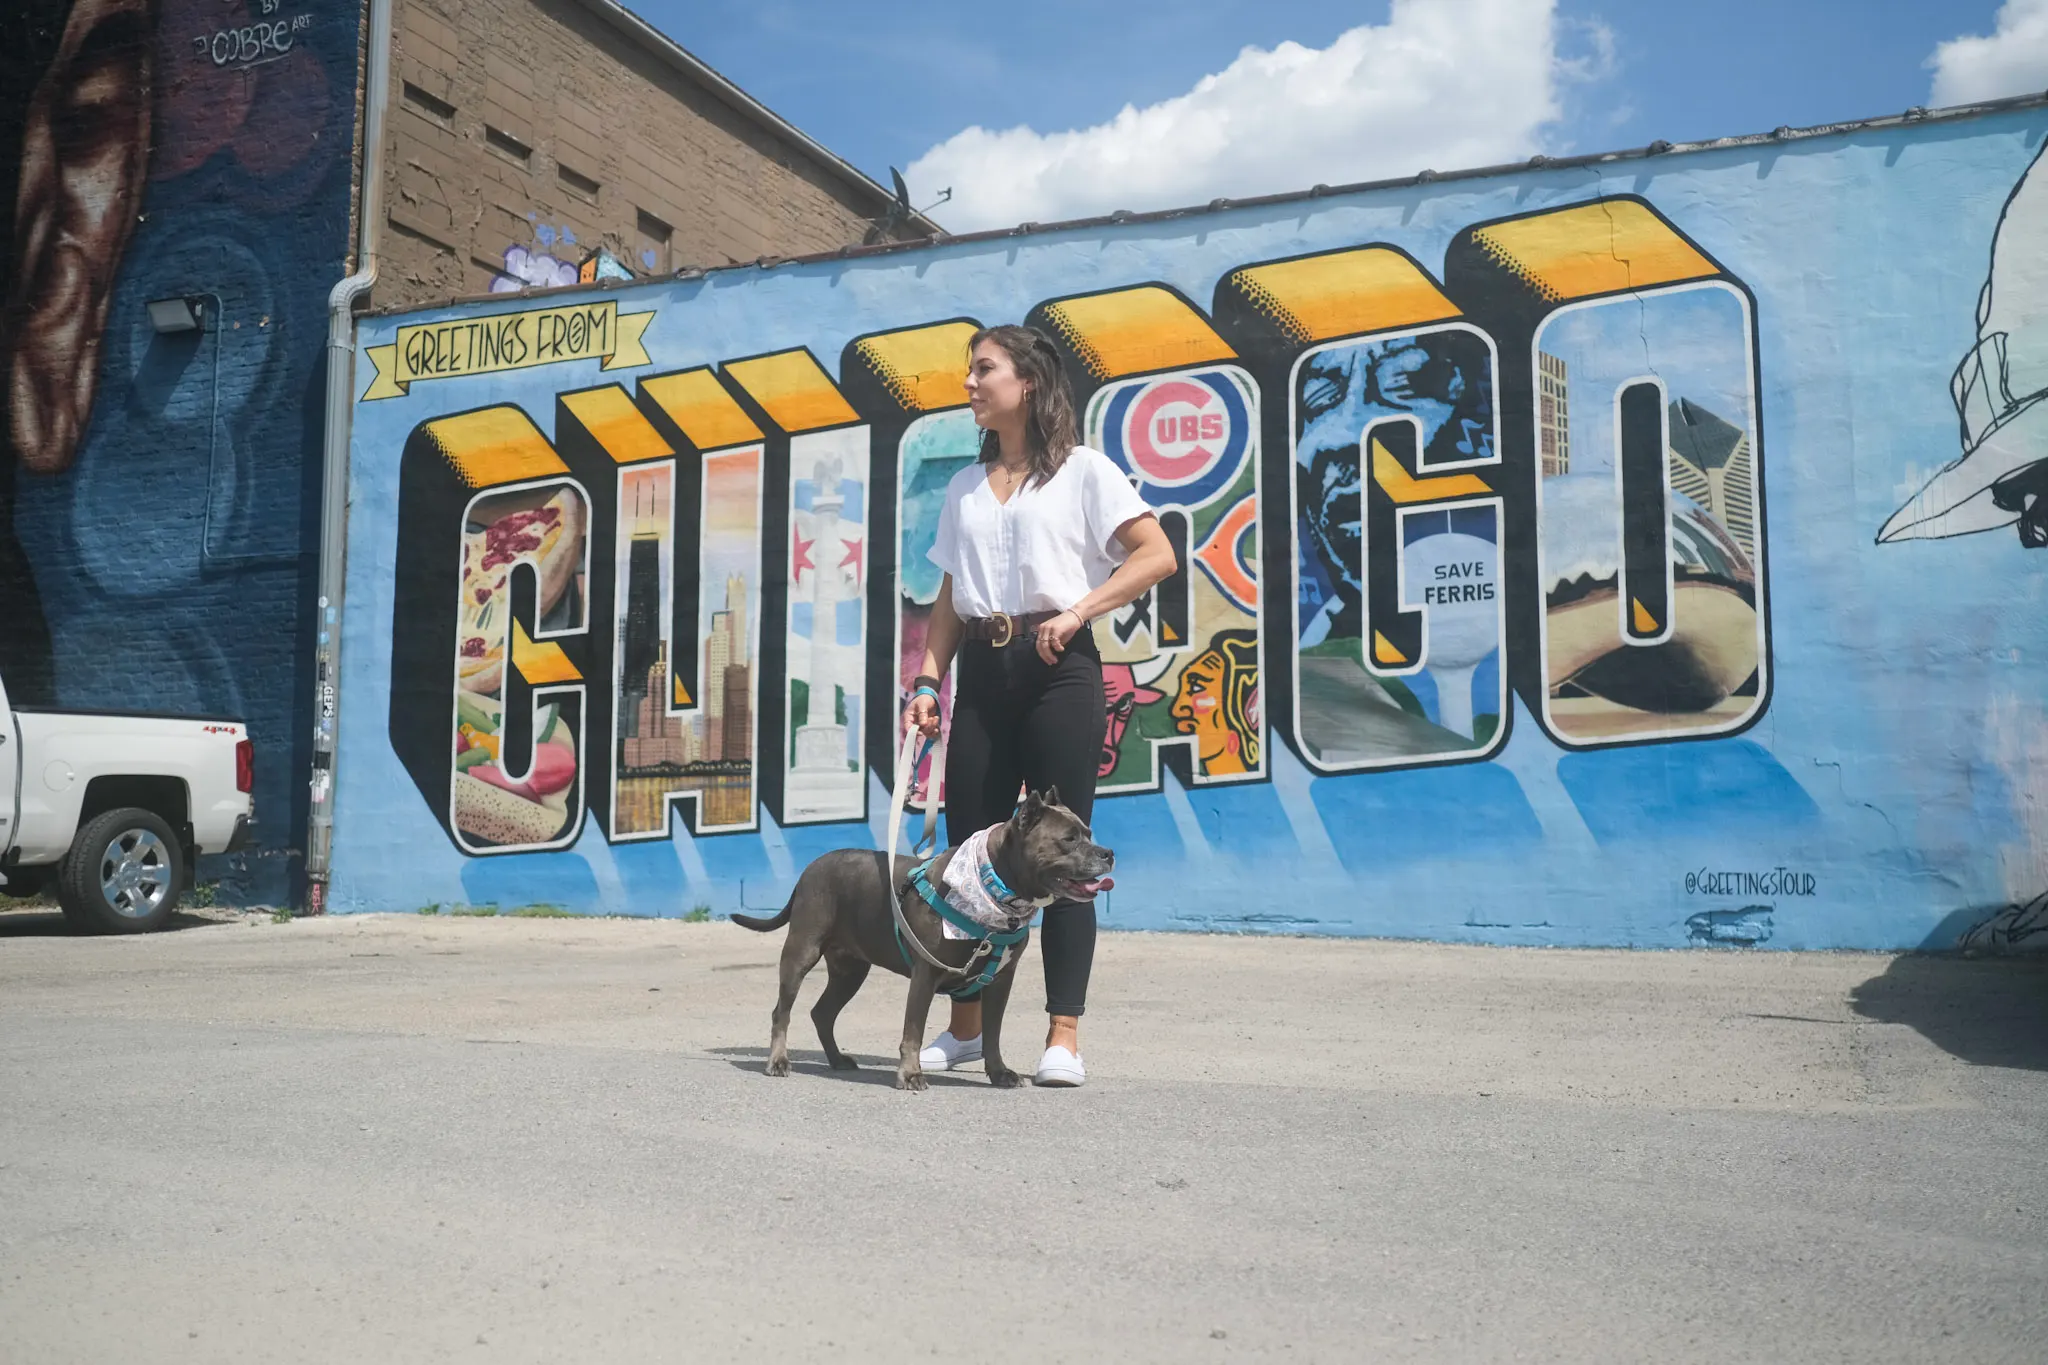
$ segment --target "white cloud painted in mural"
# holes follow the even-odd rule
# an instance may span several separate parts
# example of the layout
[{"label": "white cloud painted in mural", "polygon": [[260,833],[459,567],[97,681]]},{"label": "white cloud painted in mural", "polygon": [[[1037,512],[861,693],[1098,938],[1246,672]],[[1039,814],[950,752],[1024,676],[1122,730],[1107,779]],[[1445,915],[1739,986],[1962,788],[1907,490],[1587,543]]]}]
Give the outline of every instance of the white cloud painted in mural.
[{"label": "white cloud painted in mural", "polygon": [[[927,151],[906,172],[919,203],[951,186],[955,197],[937,216],[952,231],[966,231],[1105,213],[1121,207],[1141,211],[1261,194],[1502,162],[1548,149],[1546,131],[1559,120],[1564,87],[1606,76],[1614,66],[1612,34],[1603,27],[1559,20],[1553,0],[1395,0],[1386,24],[1353,27],[1320,50],[1285,41],[1270,51],[1247,46],[1225,70],[1204,76],[1185,94],[1142,108],[1126,105],[1112,120],[1089,128],[1041,133],[1025,125],[1001,131],[972,126]],[[1560,53],[1559,33],[1569,27],[1588,55],[1572,59]]]},{"label": "white cloud painted in mural", "polygon": [[1934,71],[1930,101],[1935,106],[1963,104],[2048,90],[2048,0],[2006,0],[1997,13],[1991,35],[1963,35],[1938,45],[1925,64]]}]

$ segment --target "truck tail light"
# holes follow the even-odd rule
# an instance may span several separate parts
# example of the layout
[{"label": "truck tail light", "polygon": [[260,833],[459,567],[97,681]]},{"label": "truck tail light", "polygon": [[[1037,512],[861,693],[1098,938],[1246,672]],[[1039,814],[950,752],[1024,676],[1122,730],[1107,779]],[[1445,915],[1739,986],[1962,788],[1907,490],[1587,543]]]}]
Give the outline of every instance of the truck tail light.
[{"label": "truck tail light", "polygon": [[238,741],[235,747],[236,783],[238,792],[252,793],[254,770],[254,748],[252,739],[245,738]]}]

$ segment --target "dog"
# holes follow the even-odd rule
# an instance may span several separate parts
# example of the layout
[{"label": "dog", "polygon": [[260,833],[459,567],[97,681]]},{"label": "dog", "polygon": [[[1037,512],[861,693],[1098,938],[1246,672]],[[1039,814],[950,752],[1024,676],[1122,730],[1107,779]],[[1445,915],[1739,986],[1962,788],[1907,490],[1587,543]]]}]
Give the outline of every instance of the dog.
[{"label": "dog", "polygon": [[[828,965],[829,982],[810,1013],[831,1068],[853,1070],[859,1064],[838,1049],[834,1029],[837,1016],[860,989],[873,964],[910,977],[896,1079],[896,1088],[921,1092],[929,1087],[918,1061],[929,1009],[937,989],[953,980],[898,946],[886,879],[893,879],[908,924],[935,959],[964,967],[972,956],[975,941],[943,938],[941,918],[908,883],[917,859],[869,850],[835,850],[816,858],[801,874],[786,906],[771,919],[733,913],[731,920],[758,933],[791,926],[781,955],[779,993],[773,1012],[767,1075],[789,1074],[787,1036],[792,1008],[803,979],[822,957]],[[1041,906],[1060,899],[1086,900],[1109,886],[1114,853],[1094,842],[1088,825],[1059,802],[1056,789],[1029,793],[1008,821],[989,831],[987,848],[995,871],[1017,896]],[[1028,939],[1018,943],[982,995],[985,1070],[994,1087],[1013,1088],[1020,1077],[1001,1061],[1001,1028],[1017,962]],[[943,893],[944,873],[958,849],[939,854],[929,873],[930,884]]]}]

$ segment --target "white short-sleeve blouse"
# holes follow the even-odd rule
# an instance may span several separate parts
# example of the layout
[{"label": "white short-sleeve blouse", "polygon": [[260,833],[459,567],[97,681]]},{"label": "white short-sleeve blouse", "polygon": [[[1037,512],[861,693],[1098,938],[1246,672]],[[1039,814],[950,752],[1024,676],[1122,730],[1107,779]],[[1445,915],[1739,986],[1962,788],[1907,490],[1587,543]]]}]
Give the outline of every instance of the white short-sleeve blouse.
[{"label": "white short-sleeve blouse", "polygon": [[1078,445],[1054,476],[1040,486],[1028,479],[1006,503],[998,501],[987,480],[988,467],[977,462],[959,471],[949,483],[930,560],[952,577],[954,610],[962,618],[1068,609],[1106,581],[1127,556],[1115,533],[1128,522],[1151,511],[1126,476],[1102,452]]}]

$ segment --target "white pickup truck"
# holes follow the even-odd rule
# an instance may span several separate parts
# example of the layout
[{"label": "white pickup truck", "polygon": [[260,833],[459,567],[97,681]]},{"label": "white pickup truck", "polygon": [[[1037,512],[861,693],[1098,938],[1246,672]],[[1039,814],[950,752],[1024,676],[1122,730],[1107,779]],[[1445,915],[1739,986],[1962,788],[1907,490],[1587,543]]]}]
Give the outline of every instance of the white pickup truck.
[{"label": "white pickup truck", "polygon": [[23,897],[51,887],[70,922],[95,933],[141,932],[163,926],[188,886],[193,861],[199,854],[233,852],[249,841],[254,751],[246,724],[234,719],[11,708],[0,677],[0,888],[0,892]]}]

